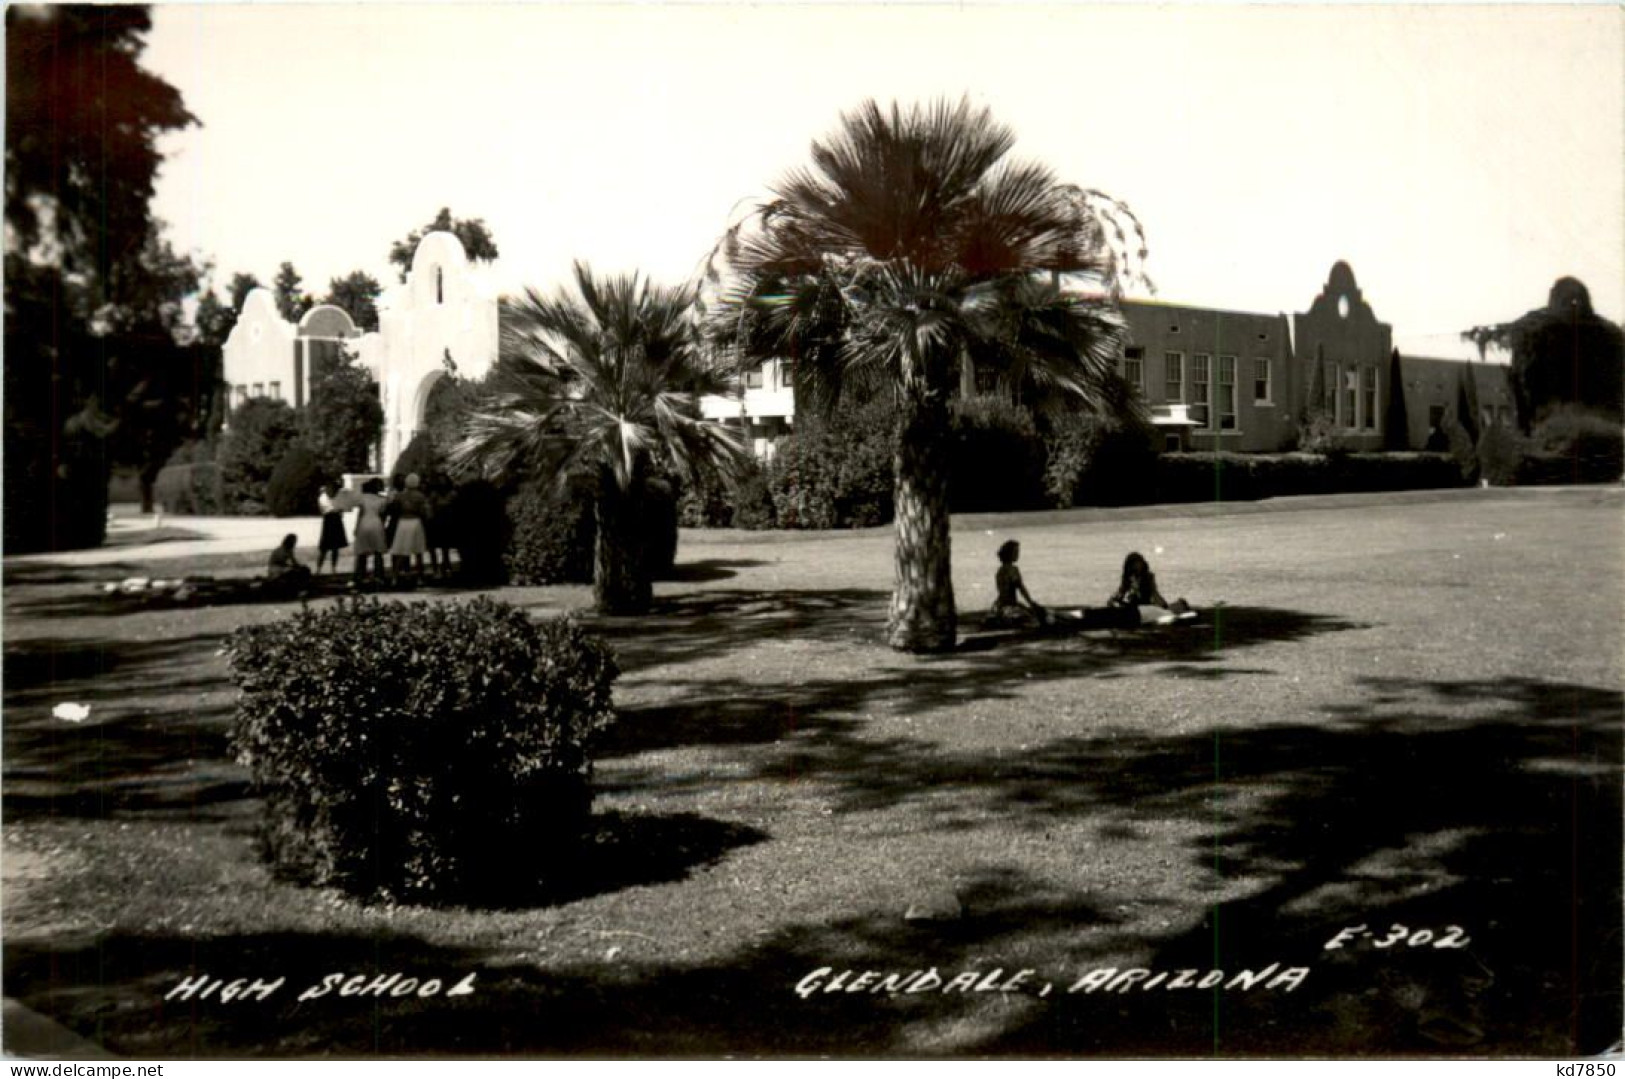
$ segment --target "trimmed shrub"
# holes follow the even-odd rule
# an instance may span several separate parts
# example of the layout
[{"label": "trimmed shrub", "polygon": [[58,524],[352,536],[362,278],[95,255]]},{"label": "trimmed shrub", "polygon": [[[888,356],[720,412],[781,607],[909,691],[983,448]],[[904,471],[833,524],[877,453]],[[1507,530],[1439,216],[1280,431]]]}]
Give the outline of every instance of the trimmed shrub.
[{"label": "trimmed shrub", "polygon": [[415,473],[426,479],[431,475],[443,471],[443,463],[439,460],[429,436],[423,431],[418,431],[396,460],[390,470],[389,475],[407,475]]},{"label": "trimmed shrub", "polygon": [[1044,503],[1046,449],[1029,410],[1002,397],[989,395],[957,399],[951,405],[951,441],[949,455],[949,500],[951,512],[997,512],[1040,508]]},{"label": "trimmed shrub", "polygon": [[653,578],[658,579],[670,573],[674,569],[678,547],[678,488],[674,482],[663,478],[657,478],[649,481],[646,489],[642,519],[644,523],[644,556],[648,570]]},{"label": "trimmed shrub", "polygon": [[506,499],[500,489],[489,481],[480,479],[460,483],[451,492],[443,508],[437,508],[433,531],[436,543],[457,549],[459,559],[459,576],[468,585],[494,586],[507,583],[506,553],[512,527],[505,510]]},{"label": "trimmed shrub", "polygon": [[280,875],[309,885],[337,887],[361,896],[397,900],[511,899],[561,884],[590,815],[592,752],[596,738],[612,724],[611,684],[619,672],[612,651],[568,621],[534,622],[517,607],[482,597],[465,604],[407,604],[356,599],[234,632],[226,647],[239,691],[233,748],[265,799],[261,850]]},{"label": "trimmed shrub", "polygon": [[719,485],[705,484],[686,487],[679,498],[677,506],[679,525],[688,528],[724,528],[732,526],[735,513],[731,492]]},{"label": "trimmed shrub", "polygon": [[1328,456],[1317,454],[1243,454],[1219,452],[1162,455],[1158,466],[1157,500],[1170,503],[1213,501],[1244,501],[1296,495],[1447,488],[1461,486],[1461,471],[1449,455],[1422,453],[1356,453]]},{"label": "trimmed shrub", "polygon": [[[297,439],[298,427],[295,411],[284,401],[254,397],[235,409],[230,418],[230,427],[221,443],[217,458],[220,467],[223,498],[222,512],[248,515],[263,513],[271,471]],[[246,503],[261,504],[257,512]]]},{"label": "trimmed shrub", "polygon": [[1518,483],[1524,456],[1528,448],[1525,440],[1514,430],[1506,426],[1497,424],[1487,428],[1480,437],[1476,447],[1476,453],[1480,477],[1493,486],[1510,486]]},{"label": "trimmed shrub", "polygon": [[[892,470],[895,419],[889,402],[882,398],[825,420],[810,420],[780,444],[766,471],[775,527],[790,529],[861,528],[884,524],[892,519],[894,486]],[[736,527],[755,527],[749,523],[736,522]]]},{"label": "trimmed shrub", "polygon": [[1531,440],[1535,451],[1547,459],[1544,468],[1550,474],[1563,476],[1550,482],[1562,483],[1611,483],[1619,481],[1625,469],[1625,428],[1607,417],[1573,406],[1563,406],[1555,409],[1542,417],[1534,427]]},{"label": "trimmed shrub", "polygon": [[510,582],[521,585],[545,585],[563,583],[590,583],[593,578],[593,557],[596,532],[593,484],[587,480],[572,481],[561,494],[550,481],[526,480],[506,501],[509,534],[504,561]]},{"label": "trimmed shrub", "polygon": [[1476,484],[1479,478],[1479,467],[1476,436],[1453,418],[1448,418],[1444,421],[1443,428],[1448,444],[1448,453],[1458,466],[1462,482],[1471,485]]},{"label": "trimmed shrub", "polygon": [[746,530],[767,530],[777,527],[774,501],[769,485],[767,472],[759,465],[754,467],[738,484],[732,493],[730,526]]},{"label": "trimmed shrub", "polygon": [[300,443],[289,448],[270,475],[267,485],[266,505],[272,516],[285,517],[315,514],[318,509],[318,496],[326,479],[314,453]]},{"label": "trimmed shrub", "polygon": [[1074,413],[1055,421],[1047,438],[1047,456],[1043,476],[1044,490],[1050,504],[1060,509],[1083,505],[1123,505],[1149,501],[1154,497],[1158,457],[1152,429],[1130,418]]},{"label": "trimmed shrub", "polygon": [[154,483],[154,499],[168,513],[178,515],[217,515],[223,512],[223,495],[220,469],[212,460],[195,461],[176,460],[191,453],[184,450],[171,458],[171,462],[159,471]]}]

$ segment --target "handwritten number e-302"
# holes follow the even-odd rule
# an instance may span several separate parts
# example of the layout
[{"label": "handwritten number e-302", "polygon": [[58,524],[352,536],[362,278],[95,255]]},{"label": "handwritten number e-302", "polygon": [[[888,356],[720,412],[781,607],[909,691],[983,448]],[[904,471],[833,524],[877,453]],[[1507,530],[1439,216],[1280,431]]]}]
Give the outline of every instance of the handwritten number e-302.
[{"label": "handwritten number e-302", "polygon": [[[1455,949],[1464,948],[1472,941],[1461,926],[1448,925],[1439,933],[1427,928],[1416,929],[1397,923],[1392,923],[1384,935],[1371,941],[1375,948],[1386,949],[1402,944],[1410,948],[1418,948],[1430,945],[1436,949]],[[1366,924],[1344,927],[1324,945],[1324,950],[1338,950],[1363,938],[1373,936],[1373,932]]]}]

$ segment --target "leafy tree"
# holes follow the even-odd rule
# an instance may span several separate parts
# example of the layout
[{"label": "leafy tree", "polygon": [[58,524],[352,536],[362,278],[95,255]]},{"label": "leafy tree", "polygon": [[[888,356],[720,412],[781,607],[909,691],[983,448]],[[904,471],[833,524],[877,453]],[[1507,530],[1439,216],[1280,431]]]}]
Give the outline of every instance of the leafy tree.
[{"label": "leafy tree", "polygon": [[1130,212],[1117,200],[1060,183],[1043,165],[1007,161],[1014,139],[1010,130],[967,102],[886,110],[870,100],[842,118],[840,129],[812,146],[812,165],[785,175],[770,198],[727,232],[713,256],[710,275],[719,293],[711,324],[717,344],[751,354],[789,356],[795,364],[798,404],[826,407],[846,392],[891,394],[900,419],[894,459],[896,571],[888,634],[894,649],[937,652],[955,646],[957,623],[951,576],[948,506],[949,402],[967,365],[996,372],[1008,385],[1040,388],[1029,404],[1044,409],[1060,398],[1108,409],[1124,406],[1112,365],[1124,331],[1114,300],[1144,256],[1143,232]]},{"label": "leafy tree", "polygon": [[1384,416],[1384,449],[1391,451],[1402,451],[1409,448],[1409,425],[1400,353],[1396,349],[1392,351],[1388,377],[1389,395]]},{"label": "leafy tree", "polygon": [[1472,443],[1476,444],[1479,436],[1479,408],[1475,377],[1469,364],[1462,364],[1458,373],[1458,384],[1455,405],[1455,421]]},{"label": "leafy tree", "polygon": [[248,293],[256,288],[263,287],[255,275],[242,273],[235,273],[232,278],[229,288],[230,298],[230,308],[234,315],[241,312]]},{"label": "leafy tree", "polygon": [[1595,314],[1587,287],[1577,279],[1565,276],[1554,283],[1545,307],[1535,309],[1510,322],[1473,327],[1460,335],[1478,345],[1481,361],[1489,344],[1511,352],[1510,387],[1513,393],[1520,429],[1528,433],[1545,413],[1572,404],[1618,422],[1625,413],[1625,330]]},{"label": "leafy tree", "polygon": [[316,368],[312,373],[311,397],[301,416],[301,440],[316,458],[324,479],[330,479],[347,472],[360,472],[368,469],[382,433],[384,417],[376,386],[369,372],[353,361],[353,357],[347,350],[340,361],[326,369]]},{"label": "leafy tree", "polygon": [[[176,89],[142,68],[139,62],[151,16],[144,6],[12,5],[6,12],[5,539],[7,550],[96,544],[104,535],[107,469],[113,454],[158,434],[150,429],[136,438],[157,392],[168,392],[184,380],[153,378],[185,366],[174,355],[180,296],[175,292],[193,268],[161,242],[149,209],[163,134],[195,123]],[[140,348],[117,340],[131,337],[167,342],[166,349]],[[122,428],[121,446],[108,442]],[[165,413],[173,401],[157,401]]]},{"label": "leafy tree", "polygon": [[220,299],[212,288],[201,294],[194,317],[197,339],[200,344],[217,349],[223,346],[236,322],[237,312]]},{"label": "leafy tree", "polygon": [[284,401],[268,398],[251,398],[233,412],[229,430],[222,442],[218,458],[226,512],[254,512],[249,504],[257,504],[262,510],[267,500],[268,483],[274,468],[298,438],[298,422],[293,408]]},{"label": "leafy tree", "polygon": [[504,310],[501,358],[480,406],[467,419],[468,435],[453,454],[456,465],[475,465],[492,477],[529,471],[556,484],[561,493],[574,477],[595,485],[594,598],[599,611],[618,614],[647,612],[651,602],[652,558],[641,537],[642,516],[663,465],[689,480],[732,475],[746,460],[745,452],[725,429],[700,417],[698,395],[723,391],[727,385],[699,347],[689,291],[656,286],[636,275],[599,279],[581,263],[575,265],[576,295],[563,290],[548,298],[531,289]]},{"label": "leafy tree", "polygon": [[284,261],[281,265],[274,282],[275,299],[277,308],[281,317],[289,322],[297,323],[315,304],[313,297],[301,290],[302,278],[292,263]]},{"label": "leafy tree", "polygon": [[389,261],[398,267],[401,282],[405,281],[419,242],[430,232],[445,231],[453,233],[460,241],[470,261],[493,262],[499,257],[498,249],[490,232],[482,218],[455,219],[448,208],[443,207],[427,226],[411,231],[406,238],[393,244],[389,253]]},{"label": "leafy tree", "polygon": [[331,279],[327,296],[322,302],[339,307],[347,312],[356,326],[364,332],[379,330],[379,320],[376,302],[382,291],[380,283],[368,273],[357,270],[344,277]]}]

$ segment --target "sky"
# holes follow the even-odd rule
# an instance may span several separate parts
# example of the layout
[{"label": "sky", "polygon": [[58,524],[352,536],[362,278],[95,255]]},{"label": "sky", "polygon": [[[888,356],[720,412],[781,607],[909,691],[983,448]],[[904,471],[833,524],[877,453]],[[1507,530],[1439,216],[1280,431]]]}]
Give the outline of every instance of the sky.
[{"label": "sky", "polygon": [[1349,261],[1365,296],[1406,354],[1469,357],[1459,331],[1540,307],[1558,276],[1580,277],[1605,318],[1625,317],[1625,15],[1618,6],[1096,6],[968,3],[953,5],[158,5],[143,62],[177,87],[202,125],[168,137],[154,208],[177,245],[212,259],[220,286],[241,270],[269,283],[281,261],[292,261],[318,296],[332,277],[360,269],[393,283],[388,247],[448,205],[456,216],[484,218],[502,254],[488,275],[499,292],[558,287],[577,258],[604,272],[641,271],[669,284],[689,279],[743,201],[761,197],[862,99],[911,102],[967,96],[1016,132],[1015,156],[1045,162],[1062,179],[1124,199],[1146,227],[1157,297],[1170,302],[1275,313],[1307,310],[1336,260]]}]

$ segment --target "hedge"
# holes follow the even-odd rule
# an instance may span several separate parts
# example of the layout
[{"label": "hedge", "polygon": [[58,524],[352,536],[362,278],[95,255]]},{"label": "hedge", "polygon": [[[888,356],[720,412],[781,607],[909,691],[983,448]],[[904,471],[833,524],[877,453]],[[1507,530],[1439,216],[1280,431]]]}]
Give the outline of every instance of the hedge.
[{"label": "hedge", "polygon": [[355,599],[234,632],[226,648],[239,692],[233,746],[265,801],[260,850],[281,876],[310,885],[337,887],[363,897],[419,901],[517,898],[556,886],[566,879],[590,816],[592,754],[597,737],[612,724],[611,685],[619,670],[609,648],[567,620],[536,622],[514,606],[482,597],[466,603],[412,604]]}]

